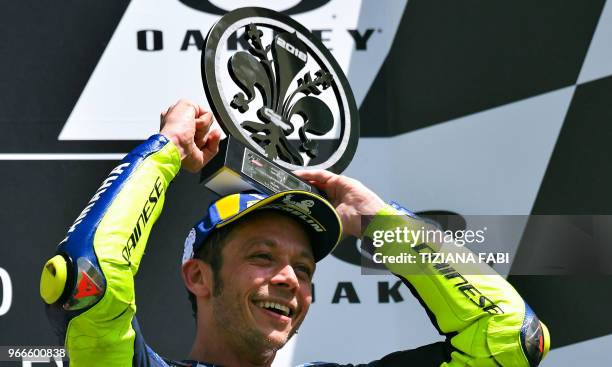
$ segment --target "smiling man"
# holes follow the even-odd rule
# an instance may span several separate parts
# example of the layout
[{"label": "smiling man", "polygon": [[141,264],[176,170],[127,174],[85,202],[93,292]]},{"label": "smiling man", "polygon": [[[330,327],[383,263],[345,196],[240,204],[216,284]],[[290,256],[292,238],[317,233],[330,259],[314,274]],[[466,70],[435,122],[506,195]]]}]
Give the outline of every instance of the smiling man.
[{"label": "smiling man", "polygon": [[[326,193],[329,200],[305,191],[288,191],[269,196],[254,192],[238,193],[221,198],[210,205],[204,218],[191,229],[184,245],[182,274],[198,325],[189,359],[180,362],[163,359],[146,344],[136,320],[134,281],[152,227],[161,212],[167,187],[181,168],[197,173],[217,152],[220,133],[210,129],[213,116],[194,103],[182,100],[163,113],[161,131],[132,151],[107,177],[57,247],[56,255],[45,264],[41,278],[40,291],[54,328],[68,349],[71,366],[271,366],[278,350],[284,346],[305,319],[312,300],[312,278],[317,262],[330,253],[339,242],[342,233],[358,237],[371,236],[374,231],[392,231],[403,227],[417,229],[427,224],[397,204],[387,205],[374,193],[357,181],[325,171],[302,171],[297,174]],[[423,264],[408,266],[393,264],[388,268],[403,281],[420,301],[444,340],[412,350],[398,351],[366,365],[371,367],[400,366],[537,366],[548,350],[551,340],[546,328],[513,288],[499,275],[467,275],[454,268]],[[387,256],[397,256],[402,246],[381,246],[376,250]],[[413,251],[436,251],[436,244],[421,243]],[[307,366],[341,366],[335,363],[316,362]],[[366,228],[361,227],[363,216],[372,218]]]},{"label": "smiling man", "polygon": [[[341,233],[341,223],[331,205],[312,194],[297,191],[282,193],[268,197],[255,193],[243,193],[226,196],[210,206],[207,216],[191,230],[186,241],[183,259],[183,278],[189,291],[197,321],[197,334],[190,354],[195,360],[218,361],[225,365],[241,365],[241,358],[253,361],[255,365],[266,365],[297,330],[307,314],[312,299],[311,282],[315,269],[315,263],[329,253],[337,242]],[[321,221],[321,225],[313,226],[313,221]],[[316,231],[322,227],[327,230]]]}]

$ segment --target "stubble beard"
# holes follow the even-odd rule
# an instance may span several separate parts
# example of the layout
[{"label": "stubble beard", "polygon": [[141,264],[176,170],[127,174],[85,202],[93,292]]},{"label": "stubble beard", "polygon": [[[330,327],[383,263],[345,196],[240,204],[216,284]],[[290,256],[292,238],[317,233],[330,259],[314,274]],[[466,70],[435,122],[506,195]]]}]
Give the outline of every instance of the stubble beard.
[{"label": "stubble beard", "polygon": [[244,312],[240,305],[243,300],[237,297],[233,300],[221,286],[213,293],[213,317],[216,324],[217,330],[224,334],[224,339],[236,350],[242,355],[248,356],[259,359],[263,356],[272,356],[281,348],[285,345],[290,338],[294,335],[294,331],[280,341],[271,338],[265,334],[254,324],[246,319]]}]

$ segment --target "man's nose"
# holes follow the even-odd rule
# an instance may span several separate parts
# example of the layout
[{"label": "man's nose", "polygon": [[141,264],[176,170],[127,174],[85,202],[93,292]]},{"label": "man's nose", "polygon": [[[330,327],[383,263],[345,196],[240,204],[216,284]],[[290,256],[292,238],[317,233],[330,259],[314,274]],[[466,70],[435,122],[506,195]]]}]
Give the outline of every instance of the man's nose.
[{"label": "man's nose", "polygon": [[293,289],[297,288],[299,284],[297,277],[293,268],[291,265],[287,264],[280,269],[271,279],[272,284],[284,286]]}]

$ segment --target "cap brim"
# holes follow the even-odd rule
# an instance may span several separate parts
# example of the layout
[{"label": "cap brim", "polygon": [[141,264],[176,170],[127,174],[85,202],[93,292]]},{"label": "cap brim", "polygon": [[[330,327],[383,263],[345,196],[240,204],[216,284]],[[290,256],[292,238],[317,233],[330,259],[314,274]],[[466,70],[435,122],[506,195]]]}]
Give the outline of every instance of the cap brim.
[{"label": "cap brim", "polygon": [[312,249],[314,258],[317,262],[332,252],[339,242],[342,235],[342,223],[337,213],[334,208],[327,200],[320,196],[310,192],[299,190],[292,190],[290,191],[284,191],[270,196],[257,202],[233,216],[217,224],[214,228],[219,228],[236,221],[248,214],[258,210],[269,209],[277,210],[290,216],[303,223],[305,228],[309,232],[312,243]]}]

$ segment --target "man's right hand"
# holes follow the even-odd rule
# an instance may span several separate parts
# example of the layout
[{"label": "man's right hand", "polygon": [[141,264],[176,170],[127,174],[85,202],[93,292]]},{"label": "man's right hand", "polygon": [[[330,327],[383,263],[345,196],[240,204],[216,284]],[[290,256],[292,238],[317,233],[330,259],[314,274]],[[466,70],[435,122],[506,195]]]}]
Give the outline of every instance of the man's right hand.
[{"label": "man's right hand", "polygon": [[166,111],[161,113],[160,120],[160,133],[172,141],[178,149],[181,157],[182,168],[194,173],[200,171],[215,155],[218,151],[221,134],[220,129],[211,129],[213,118],[212,113],[206,110],[194,102],[187,100],[179,100],[177,103],[169,107]]}]

